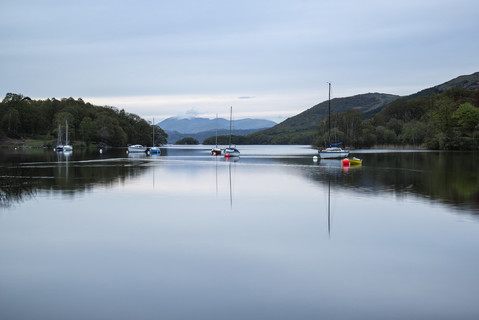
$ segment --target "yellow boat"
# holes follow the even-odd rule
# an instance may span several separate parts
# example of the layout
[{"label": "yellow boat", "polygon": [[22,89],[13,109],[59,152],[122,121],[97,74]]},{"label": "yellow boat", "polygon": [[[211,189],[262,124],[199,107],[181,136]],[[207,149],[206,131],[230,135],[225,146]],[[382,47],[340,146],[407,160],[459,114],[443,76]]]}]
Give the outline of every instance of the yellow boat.
[{"label": "yellow boat", "polygon": [[342,162],[343,162],[343,165],[347,165],[351,166],[358,165],[362,165],[362,160],[355,157],[351,158],[344,158]]}]

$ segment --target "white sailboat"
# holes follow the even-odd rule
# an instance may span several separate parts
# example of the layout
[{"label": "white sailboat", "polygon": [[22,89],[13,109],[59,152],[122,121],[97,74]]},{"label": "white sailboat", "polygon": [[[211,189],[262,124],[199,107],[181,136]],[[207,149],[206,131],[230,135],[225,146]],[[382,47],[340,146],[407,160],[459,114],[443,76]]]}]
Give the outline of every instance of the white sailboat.
[{"label": "white sailboat", "polygon": [[63,152],[62,135],[61,129],[61,125],[59,123],[58,127],[57,142],[56,148],[55,146],[54,151],[61,152]]},{"label": "white sailboat", "polygon": [[320,158],[325,159],[340,158],[344,158],[348,156],[349,155],[349,151],[345,150],[338,146],[342,144],[341,142],[337,143],[331,143],[331,138],[330,134],[331,130],[331,112],[330,107],[331,83],[328,83],[329,85],[328,103],[329,127],[328,131],[329,147],[325,149],[319,149],[318,153],[319,153]]},{"label": "white sailboat", "polygon": [[69,143],[68,138],[68,121],[66,120],[65,119],[66,123],[66,141],[64,146],[63,147],[63,151],[65,152],[72,151],[72,147]]},{"label": "white sailboat", "polygon": [[152,147],[150,148],[149,149],[150,154],[157,154],[155,155],[161,154],[161,150],[160,147],[156,146],[155,145],[155,128],[154,119],[153,117],[152,134]]},{"label": "white sailboat", "polygon": [[230,157],[239,157],[240,155],[240,151],[236,148],[231,146],[232,132],[232,106],[230,109],[230,132],[229,143],[229,147],[225,148],[224,151],[225,157],[229,158]]},{"label": "white sailboat", "polygon": [[214,148],[212,148],[211,153],[211,154],[215,156],[220,155],[221,155],[222,151],[221,148],[218,147],[218,124],[217,126],[218,118],[216,113],[216,139],[215,143],[216,143]]}]

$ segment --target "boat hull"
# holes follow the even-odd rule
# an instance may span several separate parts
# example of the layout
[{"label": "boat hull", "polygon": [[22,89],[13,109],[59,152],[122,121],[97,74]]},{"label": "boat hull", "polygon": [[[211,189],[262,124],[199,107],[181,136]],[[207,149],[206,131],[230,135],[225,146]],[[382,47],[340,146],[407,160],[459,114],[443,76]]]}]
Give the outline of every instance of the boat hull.
[{"label": "boat hull", "polygon": [[157,154],[155,155],[161,154],[161,151],[159,147],[152,147],[149,149],[149,153],[152,154]]},{"label": "boat hull", "polygon": [[353,159],[349,159],[349,165],[353,166],[354,165],[362,165],[362,160],[357,158],[351,158]]},{"label": "boat hull", "polygon": [[349,151],[343,151],[345,150],[337,151],[330,151],[324,150],[326,151],[319,151],[319,154],[320,158],[325,159],[346,158],[349,154]]},{"label": "boat hull", "polygon": [[222,150],[218,148],[214,148],[211,150],[211,154],[215,156],[217,156],[222,154]]},{"label": "boat hull", "polygon": [[145,153],[147,151],[147,147],[140,145],[133,145],[128,147],[128,153],[141,153],[141,152]]},{"label": "boat hull", "polygon": [[227,157],[239,157],[240,155],[240,151],[235,148],[226,148],[224,152],[226,158]]}]

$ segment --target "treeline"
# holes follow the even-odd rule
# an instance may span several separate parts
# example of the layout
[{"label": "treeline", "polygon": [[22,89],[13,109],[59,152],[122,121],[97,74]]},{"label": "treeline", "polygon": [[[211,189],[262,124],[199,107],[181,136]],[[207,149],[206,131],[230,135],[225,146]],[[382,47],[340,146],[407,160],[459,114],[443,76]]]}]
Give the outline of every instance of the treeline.
[{"label": "treeline", "polygon": [[[365,148],[380,145],[408,145],[437,150],[470,150],[479,148],[479,90],[470,90],[454,88],[438,94],[412,99],[400,98],[392,102],[370,119],[362,119],[362,115],[353,109],[343,113],[331,115],[331,141],[342,141],[348,147]],[[318,146],[328,146],[328,131],[329,123],[327,119],[319,125],[317,138],[313,143]]]},{"label": "treeline", "polygon": [[7,93],[0,105],[0,138],[8,137],[14,139],[32,139],[43,140],[47,146],[56,143],[59,126],[64,134],[65,130],[65,122],[68,121],[68,128],[69,140],[75,144],[79,144],[87,146],[93,143],[110,146],[125,146],[129,144],[158,145],[166,143],[167,134],[160,127],[155,127],[155,141],[153,141],[152,126],[148,122],[137,115],[125,112],[114,107],[104,106],[95,106],[89,103],[85,103],[82,99],[65,98],[60,100],[54,98],[43,100],[33,100],[20,94]]}]

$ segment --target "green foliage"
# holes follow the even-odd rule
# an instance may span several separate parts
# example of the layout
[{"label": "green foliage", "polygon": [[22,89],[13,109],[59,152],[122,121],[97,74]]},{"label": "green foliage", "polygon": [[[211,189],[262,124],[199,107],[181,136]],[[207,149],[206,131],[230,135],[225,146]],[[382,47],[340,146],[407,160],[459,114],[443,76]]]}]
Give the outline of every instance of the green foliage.
[{"label": "green foliage", "polygon": [[159,126],[155,125],[153,127],[154,133],[154,137],[153,146],[159,146],[167,143],[168,134],[161,128]]},{"label": "green foliage", "polygon": [[471,103],[465,103],[460,105],[457,110],[453,113],[452,117],[456,120],[458,124],[468,131],[472,131],[475,127],[479,125],[479,108],[474,107]]},{"label": "green foliage", "polygon": [[[65,120],[68,120],[69,134],[69,140],[75,140],[86,144],[95,143],[100,143],[112,146],[124,146],[128,144],[137,144],[152,145],[152,126],[146,121],[137,115],[128,113],[123,110],[119,111],[115,108],[106,106],[102,107],[86,103],[81,99],[66,98],[59,100],[54,98],[45,100],[32,100],[19,94],[7,93],[5,97],[0,104],[0,133],[11,138],[19,138],[50,137],[52,144],[56,139],[59,124],[63,133],[65,129]],[[155,145],[166,143],[166,134],[162,129],[157,127],[155,133]]]},{"label": "green foliage", "polygon": [[174,144],[185,145],[198,145],[199,143],[199,141],[191,137],[186,137],[184,138],[179,140]]}]

